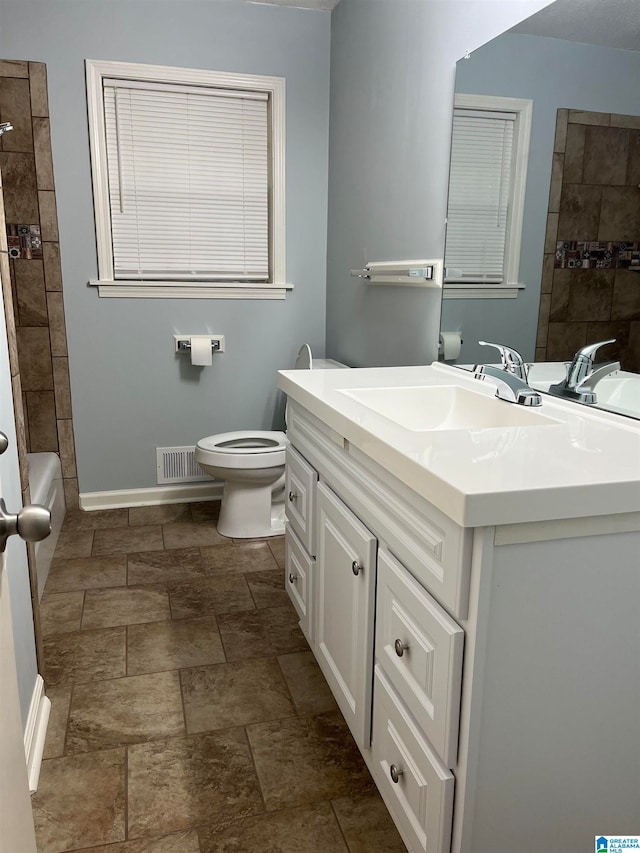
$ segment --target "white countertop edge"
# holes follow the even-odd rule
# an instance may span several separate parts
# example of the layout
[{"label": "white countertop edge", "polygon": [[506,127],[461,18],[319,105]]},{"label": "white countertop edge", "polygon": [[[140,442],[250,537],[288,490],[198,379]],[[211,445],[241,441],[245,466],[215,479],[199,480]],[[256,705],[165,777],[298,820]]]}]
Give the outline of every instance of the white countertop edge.
[{"label": "white countertop edge", "polygon": [[[337,389],[362,386],[363,370],[339,371],[340,378],[326,382],[317,376],[326,371],[318,371],[313,379],[304,371],[280,371],[277,386],[294,400],[346,439],[356,450],[375,462],[434,505],[462,527],[508,525],[640,512],[640,425],[625,418],[600,411],[587,411],[561,400],[549,402],[545,414],[557,417],[559,412],[570,421],[592,422],[614,436],[616,430],[635,433],[639,441],[633,440],[633,446],[638,448],[637,468],[639,477],[633,474],[621,479],[600,474],[588,482],[563,483],[558,481],[529,486],[515,483],[517,478],[500,490],[469,490],[441,477],[388,440],[395,432],[401,445],[404,431],[384,419],[387,441],[372,428],[366,429],[327,400]],[[492,393],[491,386],[485,387],[462,372],[448,366],[435,364],[430,368],[442,380],[471,387],[479,393]],[[382,368],[381,387],[389,384],[389,376],[405,377],[403,384],[410,384],[420,372],[413,368]],[[364,369],[367,373],[370,385],[371,369]],[[409,382],[406,371],[413,371]]]}]

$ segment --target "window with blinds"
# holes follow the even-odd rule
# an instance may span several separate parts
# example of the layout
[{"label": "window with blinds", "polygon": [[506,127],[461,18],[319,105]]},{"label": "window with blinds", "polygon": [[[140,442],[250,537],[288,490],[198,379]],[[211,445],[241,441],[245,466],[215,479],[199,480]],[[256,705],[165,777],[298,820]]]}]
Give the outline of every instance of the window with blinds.
[{"label": "window with blinds", "polygon": [[183,69],[87,61],[87,76],[99,270],[99,285],[130,285],[149,294],[152,287],[189,287],[197,295],[198,287],[235,288],[241,296],[258,295],[260,288],[284,284],[284,80]]},{"label": "window with blinds", "polygon": [[[445,283],[449,285],[517,285],[518,267],[526,161],[524,157],[519,110],[482,109],[482,97],[462,96],[478,102],[478,107],[455,107],[453,123],[445,261]],[[491,98],[492,103],[510,99]]]}]

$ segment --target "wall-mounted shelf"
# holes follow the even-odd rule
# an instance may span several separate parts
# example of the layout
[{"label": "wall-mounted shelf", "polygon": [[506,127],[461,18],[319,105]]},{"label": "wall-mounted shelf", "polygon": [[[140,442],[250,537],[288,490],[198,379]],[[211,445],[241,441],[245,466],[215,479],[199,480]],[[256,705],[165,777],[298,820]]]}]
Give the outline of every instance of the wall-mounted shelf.
[{"label": "wall-mounted shelf", "polygon": [[441,289],[443,280],[443,259],[422,259],[387,262],[368,262],[362,270],[350,270],[351,276],[365,279],[370,284],[398,285],[403,286],[437,288]]}]

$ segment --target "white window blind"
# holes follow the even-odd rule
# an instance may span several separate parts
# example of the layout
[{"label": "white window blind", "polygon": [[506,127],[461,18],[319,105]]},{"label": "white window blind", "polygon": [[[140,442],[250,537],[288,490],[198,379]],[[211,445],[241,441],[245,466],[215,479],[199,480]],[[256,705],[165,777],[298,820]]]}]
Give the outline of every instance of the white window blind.
[{"label": "white window blind", "polygon": [[457,108],[454,113],[445,262],[447,282],[458,283],[476,282],[485,283],[503,283],[505,276],[505,249],[509,225],[514,151],[514,128],[517,114]]},{"label": "white window blind", "polygon": [[270,280],[269,241],[269,103],[267,93],[209,89],[204,87],[104,79],[103,86],[107,162],[114,271],[115,279],[151,280],[264,282]]}]

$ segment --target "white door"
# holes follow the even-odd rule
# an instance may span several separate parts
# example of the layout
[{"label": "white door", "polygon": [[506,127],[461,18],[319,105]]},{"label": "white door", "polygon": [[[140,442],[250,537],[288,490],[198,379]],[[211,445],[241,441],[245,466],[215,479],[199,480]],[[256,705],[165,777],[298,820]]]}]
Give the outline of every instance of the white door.
[{"label": "white door", "polygon": [[313,595],[316,618],[314,629],[314,649],[318,662],[359,747],[365,750],[370,744],[370,738],[373,671],[373,625],[377,541],[373,535],[328,487],[319,482],[317,491],[318,505],[317,555]]},{"label": "white door", "polygon": [[[37,853],[28,782],[19,699],[8,583],[6,553],[0,555],[0,853]],[[13,439],[0,458],[0,496],[3,496],[2,484],[17,484],[18,498],[14,496],[15,488],[5,495],[11,512],[17,512],[20,506],[13,506],[15,500],[20,501],[18,462],[13,421],[14,417],[3,302],[0,291],[0,429]]]}]

